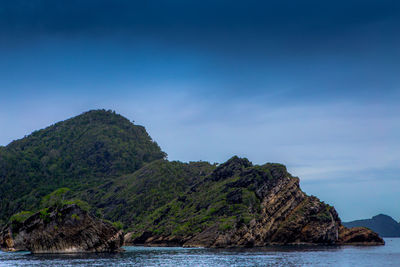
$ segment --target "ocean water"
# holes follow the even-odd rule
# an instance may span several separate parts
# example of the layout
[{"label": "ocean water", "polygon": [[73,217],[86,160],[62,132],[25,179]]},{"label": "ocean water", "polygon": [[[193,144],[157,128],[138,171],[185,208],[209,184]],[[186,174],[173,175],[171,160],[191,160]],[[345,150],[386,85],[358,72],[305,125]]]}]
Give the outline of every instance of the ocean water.
[{"label": "ocean water", "polygon": [[34,255],[27,252],[4,253],[0,251],[0,266],[192,266],[275,266],[396,266],[400,266],[400,238],[385,238],[386,245],[373,247],[349,246],[335,247],[323,246],[274,247],[251,249],[215,249],[193,248],[179,248],[125,247],[126,252],[113,254],[73,254],[51,255]]}]

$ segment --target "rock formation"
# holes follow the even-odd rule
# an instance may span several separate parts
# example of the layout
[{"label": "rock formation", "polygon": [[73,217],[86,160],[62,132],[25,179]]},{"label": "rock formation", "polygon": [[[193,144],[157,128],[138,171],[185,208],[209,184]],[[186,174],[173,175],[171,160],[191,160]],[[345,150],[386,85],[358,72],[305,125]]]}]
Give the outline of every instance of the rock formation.
[{"label": "rock formation", "polygon": [[54,206],[36,213],[22,222],[13,222],[8,226],[3,228],[0,234],[0,246],[3,251],[12,251],[27,250],[36,253],[65,253],[88,252],[114,252],[119,251],[123,243],[123,234],[111,225],[91,216],[85,210],[74,204],[59,207]]},{"label": "rock formation", "polygon": [[378,234],[367,228],[363,227],[359,227],[347,228],[343,226],[340,227],[339,235],[339,239],[337,242],[338,244],[351,245],[380,245],[384,244],[384,243],[382,239]]},{"label": "rock formation", "polygon": [[[43,205],[40,196],[67,187],[74,188],[73,197],[88,202],[94,212],[133,231],[126,235],[126,244],[220,247],[248,247],[275,244],[332,244],[357,243],[384,244],[383,240],[370,231],[344,228],[335,209],[313,196],[308,196],[300,189],[299,179],[288,173],[284,165],[273,163],[254,165],[246,159],[235,156],[223,164],[211,164],[207,162],[195,162],[185,163],[165,160],[166,155],[147,133],[144,127],[136,125],[111,111],[95,110],[53,125],[0,148],[0,227],[9,221],[10,216],[22,210],[35,211]],[[28,212],[1,231],[0,246],[6,250],[30,250],[37,253],[104,251],[116,251],[121,245],[123,235],[110,225],[92,217],[75,206],[64,206],[59,208],[53,207],[32,215]]]},{"label": "rock formation", "polygon": [[[235,157],[221,165],[203,182],[195,186],[184,196],[175,202],[158,211],[159,216],[153,216],[145,231],[139,233],[131,233],[126,236],[126,244],[162,245],[166,246],[175,245],[190,247],[257,247],[276,244],[385,244],[378,235],[367,229],[347,229],[341,225],[341,221],[334,207],[327,205],[314,196],[308,196],[299,188],[299,178],[291,176],[283,165],[277,164],[267,164],[260,166],[253,166],[248,160]],[[160,232],[156,229],[169,229],[172,218],[178,219],[180,224],[186,224],[191,221],[206,226],[202,227],[191,226],[191,230],[183,234],[176,230]],[[226,201],[217,209],[213,203],[207,203],[207,196],[215,194],[221,196],[212,198],[216,202]],[[208,218],[207,214],[213,214],[214,218]],[[185,214],[181,214],[178,209],[183,210]],[[201,216],[197,214],[206,214],[206,216]],[[240,208],[245,210],[237,212]],[[202,213],[202,207],[206,210]]]}]

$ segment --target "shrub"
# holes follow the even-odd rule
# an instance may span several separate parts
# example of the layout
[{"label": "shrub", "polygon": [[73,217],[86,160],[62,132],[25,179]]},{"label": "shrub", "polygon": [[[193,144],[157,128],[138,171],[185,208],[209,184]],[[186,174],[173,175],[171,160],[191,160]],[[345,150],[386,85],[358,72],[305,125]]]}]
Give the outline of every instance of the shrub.
[{"label": "shrub", "polygon": [[33,215],[33,212],[27,211],[22,211],[12,216],[11,217],[9,221],[12,223],[21,223],[25,221],[28,218]]},{"label": "shrub", "polygon": [[48,223],[50,220],[50,214],[48,212],[48,208],[45,208],[39,211],[40,215],[40,218],[46,223]]},{"label": "shrub", "polygon": [[62,205],[67,194],[70,190],[69,188],[63,187],[64,188],[60,188],[47,195],[42,198],[41,205],[43,207],[47,207],[55,205],[60,206]]},{"label": "shrub", "polygon": [[72,219],[76,220],[80,220],[80,217],[76,214],[72,214],[71,217]]},{"label": "shrub", "polygon": [[91,207],[88,203],[82,200],[78,199],[75,199],[73,200],[66,201],[62,204],[66,205],[75,204],[81,208],[82,209],[86,211],[89,211]]},{"label": "shrub", "polygon": [[119,221],[115,222],[113,222],[112,225],[119,230],[122,230],[123,228],[123,223]]}]

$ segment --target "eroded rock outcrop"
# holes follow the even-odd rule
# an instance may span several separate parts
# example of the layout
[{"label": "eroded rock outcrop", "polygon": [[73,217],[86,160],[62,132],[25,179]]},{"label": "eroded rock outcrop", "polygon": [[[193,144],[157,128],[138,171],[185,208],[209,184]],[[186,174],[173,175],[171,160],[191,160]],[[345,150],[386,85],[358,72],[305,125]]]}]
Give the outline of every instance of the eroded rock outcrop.
[{"label": "eroded rock outcrop", "polygon": [[359,227],[347,228],[341,225],[339,233],[339,238],[337,242],[338,244],[351,245],[382,245],[385,243],[384,242],[380,236],[376,233],[369,229],[364,227]]},{"label": "eroded rock outcrop", "polygon": [[371,231],[363,230],[347,229],[341,225],[341,221],[334,207],[326,204],[313,196],[308,196],[300,189],[299,178],[291,176],[283,165],[270,163],[259,166],[254,166],[246,159],[234,157],[227,162],[218,166],[210,176],[190,189],[185,195],[166,205],[150,216],[142,232],[137,231],[126,236],[126,244],[142,244],[152,246],[174,246],[178,245],[189,247],[247,247],[290,244],[369,244],[376,245],[385,243],[380,237]]},{"label": "eroded rock outcrop", "polygon": [[94,217],[90,216],[89,213],[74,204],[58,207],[54,206],[37,213],[22,222],[14,222],[10,225],[3,228],[0,234],[0,246],[3,251],[10,251],[27,250],[36,253],[65,253],[88,252],[114,252],[119,251],[123,243],[123,234],[110,224]]}]

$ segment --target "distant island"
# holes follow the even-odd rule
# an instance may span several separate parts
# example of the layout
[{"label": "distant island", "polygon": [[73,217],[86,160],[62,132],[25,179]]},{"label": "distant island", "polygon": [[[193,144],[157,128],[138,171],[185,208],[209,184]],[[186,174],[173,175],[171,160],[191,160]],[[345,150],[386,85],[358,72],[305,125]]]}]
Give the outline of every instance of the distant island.
[{"label": "distant island", "polygon": [[383,214],[379,214],[371,218],[372,219],[357,220],[349,222],[343,222],[343,225],[350,228],[353,227],[366,227],[374,231],[383,237],[400,237],[400,223],[395,221],[392,217]]},{"label": "distant island", "polygon": [[[74,249],[78,251],[116,251],[121,244],[119,230],[125,233],[125,244],[155,246],[216,247],[254,247],[278,244],[325,244],[336,245],[347,244],[380,245],[385,243],[375,232],[363,227],[349,228],[343,226],[335,208],[321,201],[316,196],[308,196],[299,187],[299,178],[292,176],[283,164],[269,163],[254,166],[248,159],[234,156],[223,164],[211,164],[203,161],[186,163],[167,160],[167,155],[148,134],[143,126],[136,125],[113,111],[93,110],[35,132],[0,149],[0,224],[2,228],[0,243],[1,248],[7,250],[19,250],[13,244],[28,248],[40,243],[38,251],[64,252],[64,249],[56,249],[64,240],[69,240],[65,248],[73,246],[73,239],[78,244]],[[84,218],[97,221],[96,234],[88,236],[97,241],[84,245],[87,236],[76,234]],[[48,233],[61,242],[44,246]],[[35,235],[27,235],[27,231]]]}]

